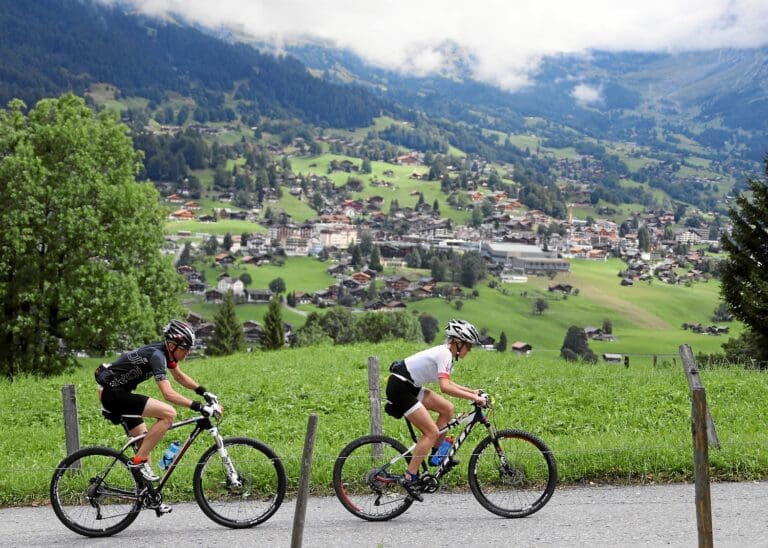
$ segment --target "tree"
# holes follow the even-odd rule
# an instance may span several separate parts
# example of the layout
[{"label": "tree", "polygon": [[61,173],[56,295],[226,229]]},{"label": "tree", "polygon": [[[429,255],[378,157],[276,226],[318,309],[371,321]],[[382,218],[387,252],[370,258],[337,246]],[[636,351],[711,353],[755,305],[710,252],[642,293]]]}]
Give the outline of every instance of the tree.
[{"label": "tree", "polygon": [[125,126],[108,113],[94,114],[80,97],[68,94],[56,99],[41,100],[25,117],[26,104],[16,99],[0,112],[0,194],[8,203],[0,211],[0,373],[12,380],[18,373],[55,374],[74,364],[73,352],[82,349],[100,352],[155,338],[168,319],[180,313],[176,297],[183,289],[182,279],[173,269],[170,259],[161,255],[165,214],[154,186],[135,183],[141,165]]},{"label": "tree", "polygon": [[460,268],[459,278],[463,286],[470,288],[474,287],[476,282],[484,277],[486,273],[486,263],[482,256],[477,251],[468,251],[461,256],[459,260]]},{"label": "tree", "polygon": [[378,342],[399,339],[416,342],[422,342],[422,333],[418,319],[412,314],[404,311],[384,314],[377,312],[368,312],[355,319],[355,328],[356,338],[353,342]]},{"label": "tree", "polygon": [[239,279],[243,284],[246,288],[252,284],[252,279],[251,275],[247,272],[243,272],[239,277]]},{"label": "tree", "polygon": [[322,316],[320,323],[324,330],[333,340],[335,344],[346,344],[356,341],[356,336],[355,319],[350,311],[342,307],[336,306],[331,309]]},{"label": "tree", "polygon": [[321,324],[321,320],[320,316],[316,311],[309,314],[304,325],[296,331],[293,345],[297,347],[303,347],[327,343],[329,344],[333,342],[331,338],[326,332]]},{"label": "tree", "polygon": [[271,291],[276,294],[283,294],[286,290],[286,285],[284,280],[280,277],[278,277],[269,282],[268,286]]},{"label": "tree", "polygon": [[378,245],[372,247],[373,248],[370,254],[369,265],[371,269],[377,272],[383,271],[383,266],[381,262],[380,251]]},{"label": "tree", "polygon": [[640,250],[644,251],[648,251],[649,247],[649,235],[648,230],[645,226],[641,226],[638,231],[638,246]]},{"label": "tree", "polygon": [[424,341],[427,343],[431,343],[435,338],[440,329],[439,322],[437,318],[428,314],[424,313],[419,316],[419,321]]},{"label": "tree", "polygon": [[406,257],[406,265],[411,268],[419,268],[421,264],[421,254],[419,251],[418,247],[414,247],[410,253]]},{"label": "tree", "polygon": [[354,268],[359,268],[363,263],[362,255],[359,246],[354,245],[350,245],[349,251],[351,254],[351,263]]},{"label": "tree", "polygon": [[613,332],[613,327],[611,319],[605,318],[602,323],[602,330],[607,334],[612,334]]},{"label": "tree", "polygon": [[597,358],[588,345],[587,337],[583,328],[576,326],[570,326],[566,334],[561,350],[561,356],[568,361],[574,361],[580,358],[593,363],[597,361]]},{"label": "tree", "polygon": [[188,266],[192,264],[191,253],[191,242],[186,242],[183,247],[177,262],[177,266],[181,266],[185,265]]},{"label": "tree", "polygon": [[768,218],[768,157],[765,157],[765,180],[747,178],[747,187],[752,197],[739,193],[728,213],[733,224],[731,234],[724,234],[721,240],[724,253],[728,253],[728,258],[721,262],[721,295],[735,317],[748,326],[742,339],[752,349],[753,357],[762,360],[768,360],[768,332],[765,321],[768,316],[768,234],[766,228],[766,218]]},{"label": "tree", "polygon": [[372,253],[373,243],[371,233],[368,231],[366,231],[361,234],[360,238],[359,247],[360,251],[363,256],[367,256]]},{"label": "tree", "polygon": [[269,350],[281,349],[285,344],[285,337],[280,300],[279,296],[275,295],[270,302],[267,312],[264,317],[264,336],[261,342],[262,348]]},{"label": "tree", "polygon": [[233,240],[232,236],[228,231],[223,238],[222,244],[222,248],[226,251],[229,252],[233,244]]},{"label": "tree", "polygon": [[733,321],[734,317],[730,311],[727,304],[721,302],[714,310],[711,319],[715,322],[728,322]]},{"label": "tree", "polygon": [[435,256],[430,260],[430,269],[432,278],[437,282],[444,281],[448,280],[448,264],[446,260],[441,260],[439,257]]},{"label": "tree", "polygon": [[229,355],[239,351],[244,347],[245,341],[243,329],[237,319],[235,309],[235,301],[233,292],[229,289],[224,295],[223,303],[219,308],[214,317],[214,329],[212,337],[206,349],[206,353],[213,356],[218,356]]},{"label": "tree", "polygon": [[500,334],[499,340],[495,347],[497,351],[501,352],[505,352],[507,348],[508,343],[506,334],[503,330]]},{"label": "tree", "polygon": [[215,235],[211,235],[204,245],[204,251],[206,255],[214,255],[217,253],[219,244],[217,239]]},{"label": "tree", "polygon": [[542,315],[544,311],[548,309],[549,306],[546,300],[542,298],[537,298],[534,302],[533,307],[533,311],[535,315]]}]

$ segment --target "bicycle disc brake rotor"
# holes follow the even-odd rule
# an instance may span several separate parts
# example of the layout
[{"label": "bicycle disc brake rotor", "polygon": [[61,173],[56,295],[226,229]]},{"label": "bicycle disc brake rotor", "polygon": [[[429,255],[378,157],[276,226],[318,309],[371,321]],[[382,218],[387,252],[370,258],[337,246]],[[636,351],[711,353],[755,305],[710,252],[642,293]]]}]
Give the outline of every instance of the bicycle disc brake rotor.
[{"label": "bicycle disc brake rotor", "polygon": [[385,472],[378,468],[376,468],[367,472],[365,476],[365,484],[369,486],[373,491],[379,493],[389,484],[393,483],[388,477]]}]

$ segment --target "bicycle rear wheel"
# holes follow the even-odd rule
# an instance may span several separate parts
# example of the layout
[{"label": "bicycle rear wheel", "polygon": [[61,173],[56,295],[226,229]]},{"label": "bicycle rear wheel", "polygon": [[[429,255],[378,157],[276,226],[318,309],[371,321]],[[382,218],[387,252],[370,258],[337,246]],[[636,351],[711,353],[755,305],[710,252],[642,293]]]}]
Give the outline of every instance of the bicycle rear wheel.
[{"label": "bicycle rear wheel", "polygon": [[229,460],[228,464],[220,455],[216,445],[211,446],[201,457],[196,467],[193,478],[194,495],[199,506],[208,517],[217,523],[232,528],[248,528],[259,524],[270,518],[280,507],[286,492],[286,476],[282,462],[272,449],[258,440],[247,438],[228,438],[223,440]]},{"label": "bicycle rear wheel", "polygon": [[509,429],[498,431],[495,439],[489,436],[480,442],[470,458],[468,472],[471,491],[481,505],[494,514],[509,518],[525,517],[538,511],[548,502],[554,491],[557,480],[557,467],[552,451],[537,437],[524,431]]},{"label": "bicycle rear wheel", "polygon": [[50,499],[55,514],[66,527],[82,535],[90,537],[101,537],[113,535],[129,526],[137,517],[141,508],[141,503],[138,496],[139,484],[128,466],[128,458],[112,449],[104,447],[89,447],[74,452],[61,461],[55,469],[50,486]]},{"label": "bicycle rear wheel", "polygon": [[386,521],[398,516],[407,510],[414,501],[397,482],[397,477],[403,476],[408,464],[407,457],[396,459],[407,451],[406,447],[396,440],[385,436],[372,435],[359,438],[346,445],[335,461],[333,473],[333,486],[337,497],[345,508],[356,516],[369,521]]}]

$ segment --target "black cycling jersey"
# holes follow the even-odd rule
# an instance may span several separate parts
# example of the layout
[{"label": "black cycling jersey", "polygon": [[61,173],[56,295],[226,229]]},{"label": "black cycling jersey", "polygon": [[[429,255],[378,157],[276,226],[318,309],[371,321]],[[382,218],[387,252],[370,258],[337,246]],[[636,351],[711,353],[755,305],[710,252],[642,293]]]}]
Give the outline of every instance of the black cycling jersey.
[{"label": "black cycling jersey", "polygon": [[140,383],[152,377],[159,381],[167,379],[167,369],[176,367],[175,361],[169,364],[165,351],[165,343],[161,342],[145,346],[122,354],[117,360],[110,364],[103,364],[97,369],[95,374],[97,382],[103,387],[115,390],[133,391]]}]

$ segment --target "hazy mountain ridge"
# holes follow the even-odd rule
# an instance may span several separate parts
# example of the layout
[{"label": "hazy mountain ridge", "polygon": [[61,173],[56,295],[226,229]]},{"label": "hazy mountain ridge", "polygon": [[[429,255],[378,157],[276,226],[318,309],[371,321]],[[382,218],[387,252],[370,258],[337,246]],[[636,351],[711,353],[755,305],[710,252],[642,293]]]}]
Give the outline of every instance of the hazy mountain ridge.
[{"label": "hazy mountain ridge", "polygon": [[[312,69],[321,70],[328,79],[336,80],[341,72],[358,83],[365,83],[398,100],[411,98],[411,106],[420,104],[413,96],[427,97],[441,94],[446,101],[459,100],[470,105],[508,108],[520,116],[549,116],[567,124],[569,117],[594,121],[594,115],[657,115],[692,124],[712,122],[721,123],[733,130],[768,130],[768,48],[745,50],[717,50],[706,52],[665,53],[609,52],[594,51],[586,55],[559,55],[545,58],[532,79],[531,85],[511,93],[471,80],[466,67],[459,66],[449,73],[461,74],[462,78],[429,77],[416,78],[368,66],[353,54],[305,44],[285,49]],[[578,84],[590,85],[600,92],[600,99],[585,105],[572,93]]]},{"label": "hazy mountain ridge", "polygon": [[429,116],[514,134],[531,131],[526,119],[534,117],[544,121],[535,129],[542,137],[561,136],[555,125],[571,128],[585,136],[618,141],[632,141],[661,149],[675,146],[673,141],[660,142],[657,129],[672,134],[681,133],[712,148],[729,140],[728,154],[759,162],[766,151],[763,133],[768,127],[768,48],[682,53],[594,52],[546,57],[531,78],[531,85],[513,92],[471,79],[472,56],[458,44],[447,40],[440,48],[454,62],[436,76],[416,77],[370,66],[352,52],[307,42],[280,50],[251,41],[239,29],[204,29],[173,18],[158,20],[83,0],[39,0],[33,3],[0,0],[0,103],[19,96],[29,103],[70,90],[82,95],[91,82],[106,82],[117,86],[124,95],[142,96],[159,103],[169,90],[188,96],[209,109],[222,109],[221,93],[239,88],[235,99],[250,102],[249,120],[262,116],[294,118],[325,127],[364,127],[382,111],[403,113],[405,108],[423,111]]},{"label": "hazy mountain ridge", "polygon": [[251,103],[254,117],[265,114],[287,117],[296,116],[312,123],[342,126],[367,125],[382,109],[381,101],[365,90],[325,82],[311,76],[297,59],[263,54],[245,43],[227,43],[195,28],[167,19],[160,20],[134,15],[85,0],[40,0],[30,3],[0,0],[0,101],[3,105],[13,98],[21,98],[31,105],[41,98],[69,91],[82,95],[91,83],[104,82],[116,86],[124,96],[139,96],[159,103],[169,90],[190,97],[210,108],[221,108],[223,100],[221,93],[239,88],[240,98]]}]

